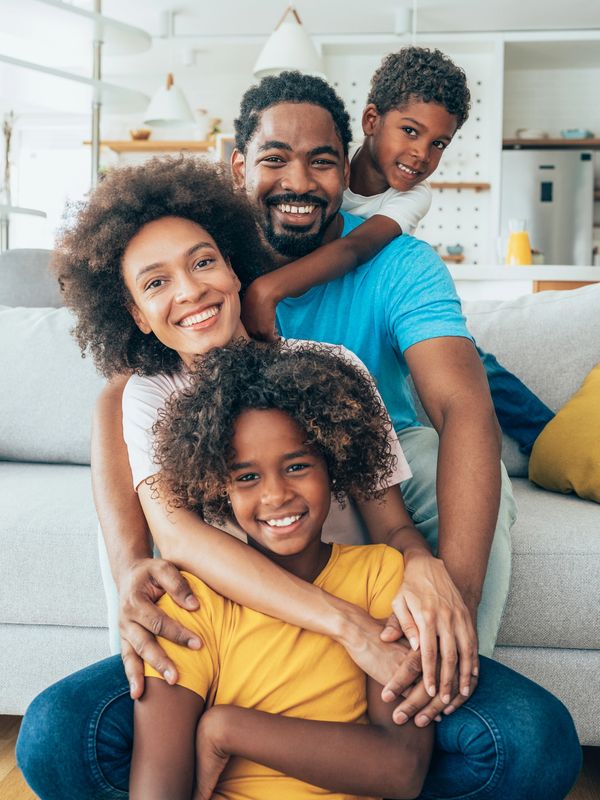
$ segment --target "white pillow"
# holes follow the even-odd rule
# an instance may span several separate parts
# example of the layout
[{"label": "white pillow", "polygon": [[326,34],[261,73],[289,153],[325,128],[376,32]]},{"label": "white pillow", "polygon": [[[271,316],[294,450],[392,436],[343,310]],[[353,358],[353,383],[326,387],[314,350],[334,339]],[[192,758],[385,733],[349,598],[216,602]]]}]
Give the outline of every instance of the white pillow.
[{"label": "white pillow", "polygon": [[105,381],[97,374],[91,358],[82,359],[79,349],[70,332],[74,325],[74,318],[66,308],[33,308],[0,306],[0,459],[38,462],[90,464],[91,417],[96,397]]}]

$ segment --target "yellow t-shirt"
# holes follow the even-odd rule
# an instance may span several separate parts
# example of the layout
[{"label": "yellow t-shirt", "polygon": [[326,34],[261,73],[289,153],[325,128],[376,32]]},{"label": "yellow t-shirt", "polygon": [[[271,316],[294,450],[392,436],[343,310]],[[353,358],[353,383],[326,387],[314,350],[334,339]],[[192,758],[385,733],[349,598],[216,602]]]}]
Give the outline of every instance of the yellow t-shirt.
[{"label": "yellow t-shirt", "polygon": [[[165,595],[159,603],[167,613],[203,639],[204,646],[197,652],[162,639],[161,644],[179,670],[179,684],[204,697],[207,705],[230,704],[276,714],[315,720],[358,723],[366,721],[366,676],[354,663],[343,647],[326,636],[304,630],[237,604],[217,594],[194,576],[184,573],[200,603],[200,611],[184,611]],[[333,543],[329,561],[314,582],[319,587],[366,610],[374,617],[383,619],[391,613],[391,602],[402,580],[403,560],[399,553],[386,545],[346,546]],[[242,758],[232,758],[218,783],[215,797],[225,800],[307,800],[314,798],[333,800],[358,800],[355,796],[326,791]],[[146,665],[146,676],[162,677],[151,668]]]}]

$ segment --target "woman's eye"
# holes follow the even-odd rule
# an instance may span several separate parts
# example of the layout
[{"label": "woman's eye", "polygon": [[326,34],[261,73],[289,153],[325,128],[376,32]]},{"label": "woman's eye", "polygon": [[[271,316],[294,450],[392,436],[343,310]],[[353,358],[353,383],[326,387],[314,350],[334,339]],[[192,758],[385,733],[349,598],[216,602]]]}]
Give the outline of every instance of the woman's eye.
[{"label": "woman's eye", "polygon": [[201,269],[213,263],[214,263],[214,259],[210,258],[203,258],[194,263],[194,268],[197,269]]},{"label": "woman's eye", "polygon": [[163,285],[164,282],[163,279],[158,279],[158,278],[151,281],[146,285],[145,290],[145,291],[154,289],[158,288]]}]

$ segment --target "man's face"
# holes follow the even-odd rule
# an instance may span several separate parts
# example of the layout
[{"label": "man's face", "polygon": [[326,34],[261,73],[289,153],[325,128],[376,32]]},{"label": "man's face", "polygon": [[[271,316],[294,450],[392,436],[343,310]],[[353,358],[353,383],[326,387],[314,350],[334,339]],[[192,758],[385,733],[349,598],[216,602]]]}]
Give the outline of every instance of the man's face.
[{"label": "man's face", "polygon": [[309,253],[322,244],[335,238],[340,232],[333,223],[336,218],[348,180],[348,161],[344,154],[342,143],[336,131],[331,114],[322,107],[307,103],[281,103],[263,111],[256,130],[247,148],[245,155],[235,150],[232,159],[232,170],[236,184],[244,188],[261,211],[263,232],[267,241],[276,253],[290,260]]}]

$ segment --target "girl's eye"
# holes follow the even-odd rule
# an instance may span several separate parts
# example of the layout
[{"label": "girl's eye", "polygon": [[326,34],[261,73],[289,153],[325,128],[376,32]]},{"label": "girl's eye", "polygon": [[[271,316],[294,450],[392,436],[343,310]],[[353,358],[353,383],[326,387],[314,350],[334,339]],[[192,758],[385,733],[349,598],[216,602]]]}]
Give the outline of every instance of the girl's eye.
[{"label": "girl's eye", "polygon": [[247,474],[240,475],[235,478],[235,481],[245,483],[257,480],[259,477],[257,473],[245,473]]},{"label": "girl's eye", "polygon": [[293,464],[288,467],[288,472],[299,472],[304,470],[310,467],[311,466],[310,464],[302,463],[296,463],[298,464]]}]

